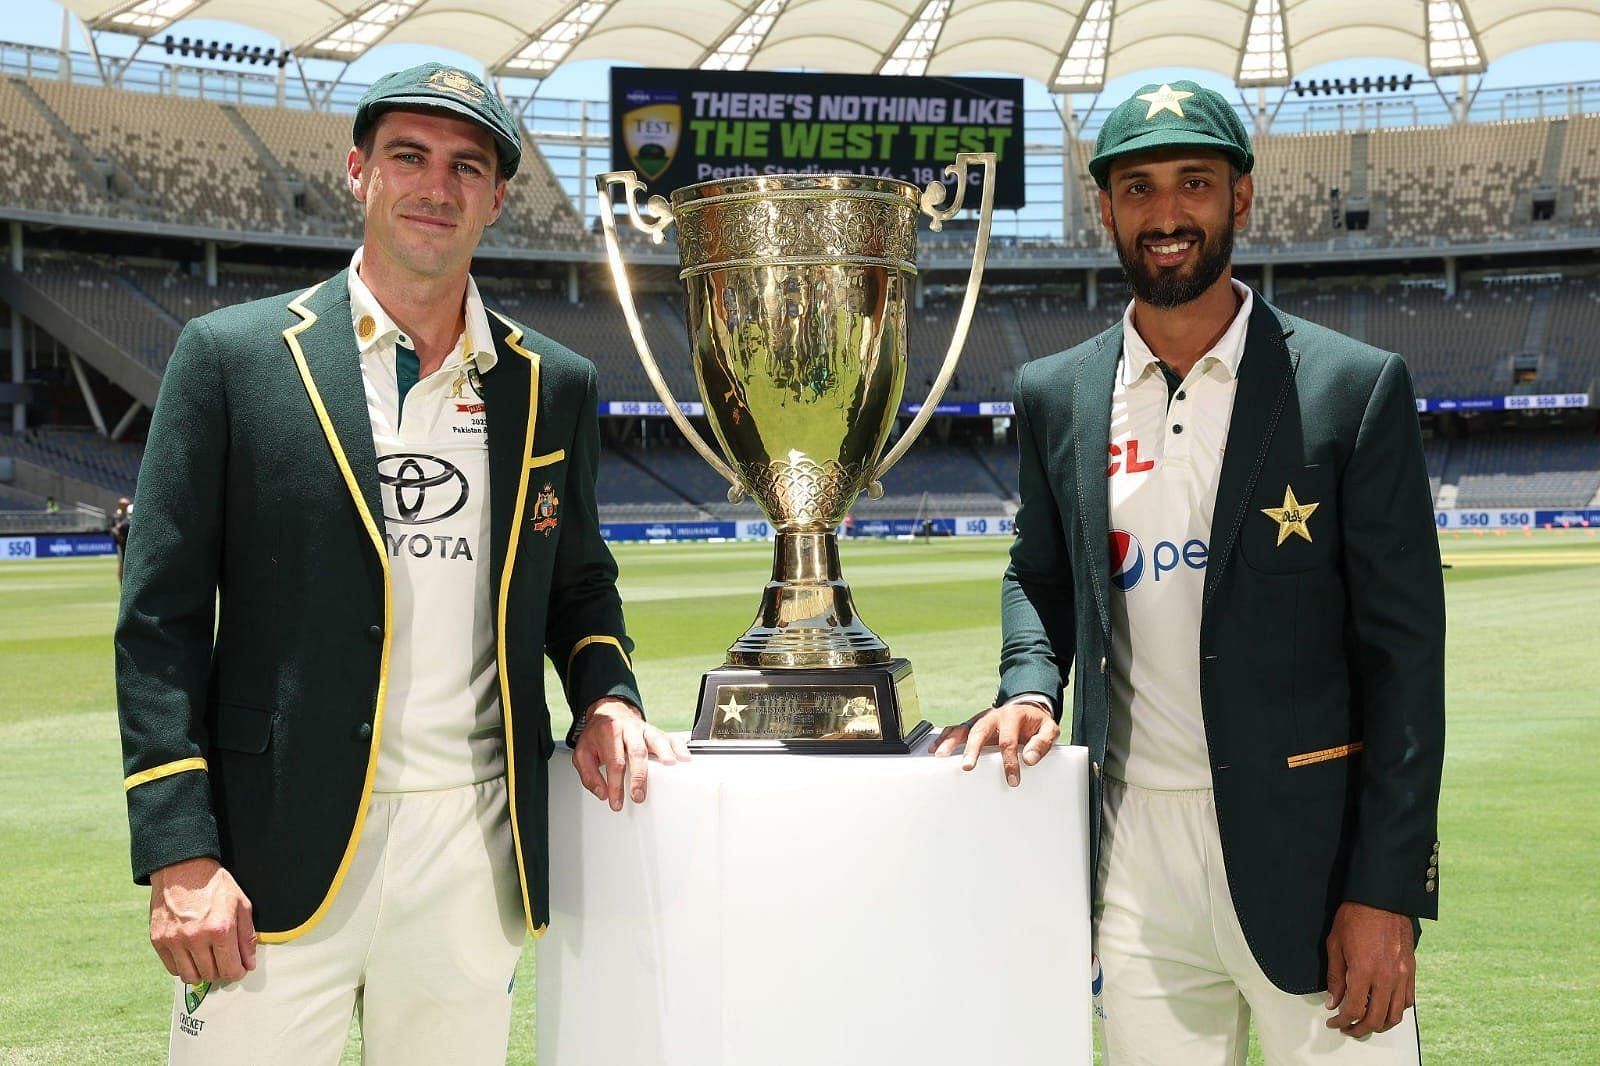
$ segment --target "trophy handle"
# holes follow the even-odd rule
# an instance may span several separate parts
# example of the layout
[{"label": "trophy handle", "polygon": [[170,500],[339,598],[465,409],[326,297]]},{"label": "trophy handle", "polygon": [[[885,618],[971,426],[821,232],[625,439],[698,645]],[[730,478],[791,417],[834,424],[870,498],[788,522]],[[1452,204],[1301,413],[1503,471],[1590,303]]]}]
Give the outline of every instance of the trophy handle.
[{"label": "trophy handle", "polygon": [[598,174],[596,181],[601,220],[609,264],[617,294],[637,353],[652,385],[674,423],[701,457],[731,484],[727,496],[729,503],[737,503],[749,493],[740,478],[712,449],[684,415],[662,375],[640,323],[618,240],[611,190],[613,184],[622,185],[629,218],[635,228],[649,235],[653,243],[662,244],[665,231],[676,221],[667,200],[659,195],[650,197],[646,204],[654,217],[648,220],[640,215],[637,195],[647,187],[632,170]]},{"label": "trophy handle", "polygon": [[866,491],[871,500],[883,495],[882,479],[917,439],[933,415],[955,372],[973,316],[985,263],[993,211],[996,153],[958,153],[953,164],[946,166],[945,174],[956,178],[954,201],[947,207],[941,207],[948,193],[942,182],[929,182],[921,197],[920,208],[930,216],[930,228],[936,232],[962,209],[967,182],[968,166],[981,165],[984,169],[976,245],[962,306],[943,364],[925,400],[904,433],[871,474]]}]

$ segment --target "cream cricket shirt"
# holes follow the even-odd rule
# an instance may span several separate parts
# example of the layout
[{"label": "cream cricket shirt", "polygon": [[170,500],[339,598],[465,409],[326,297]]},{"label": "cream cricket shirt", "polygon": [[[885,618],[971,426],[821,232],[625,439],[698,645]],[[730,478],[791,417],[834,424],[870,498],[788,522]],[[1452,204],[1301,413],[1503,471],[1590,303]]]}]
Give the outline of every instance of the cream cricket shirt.
[{"label": "cream cricket shirt", "polygon": [[362,254],[358,248],[348,273],[352,314],[376,450],[393,596],[392,633],[387,695],[374,788],[379,793],[447,789],[486,781],[506,772],[491,603],[489,547],[490,523],[486,421],[478,378],[496,363],[494,342],[475,282],[468,280],[463,334],[438,371],[416,382],[401,401],[396,345],[410,354],[410,343],[358,275]]},{"label": "cream cricket shirt", "polygon": [[1106,772],[1115,778],[1150,789],[1210,789],[1212,785],[1200,700],[1199,643],[1202,601],[1217,487],[1253,299],[1251,289],[1234,281],[1242,302],[1228,330],[1211,350],[1197,362],[1175,392],[1170,390],[1160,363],[1134,328],[1132,303],[1125,314],[1122,360],[1113,389],[1108,464],[1112,641],[1109,667],[1111,706]]}]

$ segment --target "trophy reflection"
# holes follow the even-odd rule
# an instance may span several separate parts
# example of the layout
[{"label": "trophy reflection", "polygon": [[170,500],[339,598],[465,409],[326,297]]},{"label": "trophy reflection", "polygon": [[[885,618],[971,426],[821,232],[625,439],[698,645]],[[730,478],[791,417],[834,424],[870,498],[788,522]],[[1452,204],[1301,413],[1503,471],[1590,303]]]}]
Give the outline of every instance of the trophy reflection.
[{"label": "trophy reflection", "polygon": [[[920,712],[909,661],[891,656],[888,645],[859,618],[840,568],[836,531],[860,493],[880,497],[883,478],[927,425],[954,373],[976,303],[993,210],[995,155],[961,153],[945,173],[956,178],[953,198],[938,181],[923,190],[904,181],[849,175],[779,175],[705,182],[649,199],[643,216],[637,196],[646,186],[630,171],[597,177],[601,220],[618,297],[646,373],[674,421],[698,453],[730,483],[729,501],[754,498],[776,529],[773,569],[753,624],[729,648],[725,664],[703,676],[692,750],[906,752],[930,730]],[[960,210],[973,168],[982,168],[977,240],[957,327],[931,391],[894,448],[883,453],[900,408],[907,368],[907,303],[915,266],[919,208],[936,231]],[[611,187],[621,186],[630,223],[657,242],[676,223],[693,364],[700,395],[722,455],[716,453],[688,421],[664,381],[640,325],[618,239]]]}]

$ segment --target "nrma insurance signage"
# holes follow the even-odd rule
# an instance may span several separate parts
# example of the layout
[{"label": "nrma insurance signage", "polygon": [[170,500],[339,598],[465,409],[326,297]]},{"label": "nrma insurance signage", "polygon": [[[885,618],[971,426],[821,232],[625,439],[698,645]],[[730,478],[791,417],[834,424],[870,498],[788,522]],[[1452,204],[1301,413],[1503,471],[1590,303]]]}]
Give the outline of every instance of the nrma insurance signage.
[{"label": "nrma insurance signage", "polygon": [[[651,68],[613,68],[610,78],[612,167],[637,172],[652,193],[666,195],[678,188],[703,181],[781,173],[846,173],[895,178],[921,185],[940,180],[957,153],[995,151],[998,160],[995,207],[1020,208],[1024,203],[1023,82],[1012,78],[935,78],[683,70]],[[968,180],[981,181],[981,170],[973,170]]]}]

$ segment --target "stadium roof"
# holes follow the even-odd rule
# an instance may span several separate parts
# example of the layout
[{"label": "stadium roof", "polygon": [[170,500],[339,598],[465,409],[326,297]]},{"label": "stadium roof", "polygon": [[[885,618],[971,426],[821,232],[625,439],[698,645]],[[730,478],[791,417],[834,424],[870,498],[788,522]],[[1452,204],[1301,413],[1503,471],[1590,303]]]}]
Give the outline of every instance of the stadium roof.
[{"label": "stadium roof", "polygon": [[1286,85],[1297,73],[1337,59],[1390,58],[1414,63],[1437,75],[1477,72],[1502,55],[1542,42],[1600,38],[1600,4],[1593,0],[63,0],[93,28],[150,37],[165,34],[177,19],[202,18],[230,21],[273,34],[301,56],[351,61],[380,43],[432,44],[474,57],[495,75],[541,78],[566,61],[609,60],[656,66],[725,69],[788,69],[940,75],[979,71],[1023,75],[1061,91],[1097,91],[1108,79],[1153,68],[1180,66],[1213,70],[1243,85]]}]

